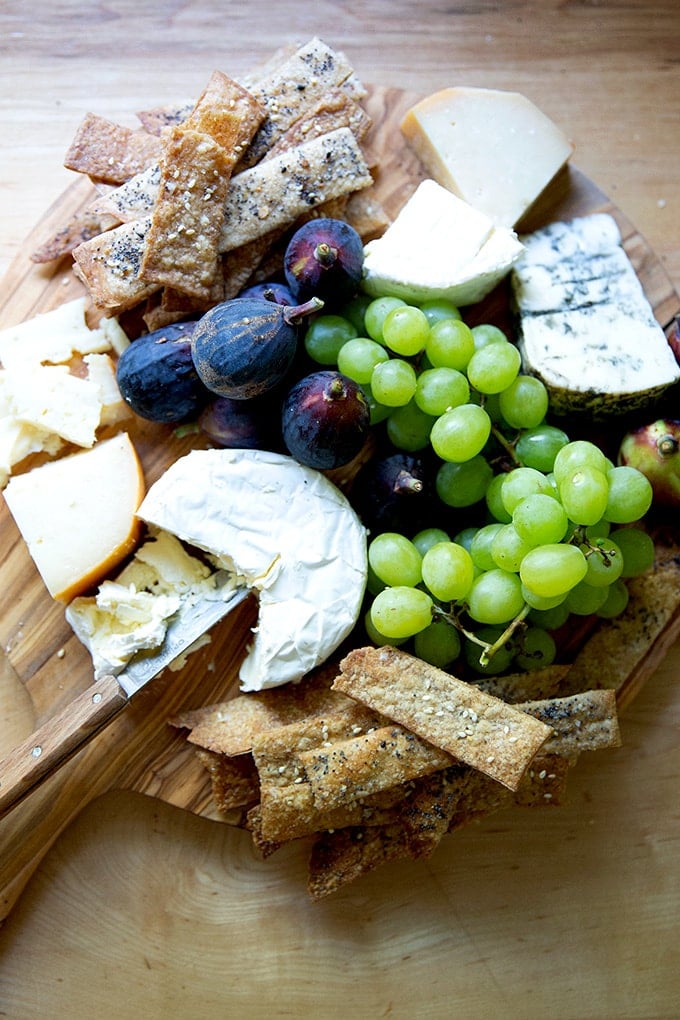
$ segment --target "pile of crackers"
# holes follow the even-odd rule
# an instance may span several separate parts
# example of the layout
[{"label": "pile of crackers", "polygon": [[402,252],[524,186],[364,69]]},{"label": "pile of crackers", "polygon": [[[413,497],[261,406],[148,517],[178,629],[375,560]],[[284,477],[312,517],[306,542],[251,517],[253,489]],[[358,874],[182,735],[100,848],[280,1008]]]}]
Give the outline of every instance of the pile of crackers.
[{"label": "pile of crackers", "polygon": [[271,278],[280,267],[288,236],[311,217],[332,216],[350,221],[365,241],[382,232],[388,221],[372,190],[371,160],[364,143],[372,123],[361,103],[367,92],[344,55],[315,37],[302,46],[275,54],[266,66],[240,81],[214,70],[197,102],[139,112],[140,128],[132,129],[90,113],[84,118],[64,160],[67,167],[88,177],[96,187],[95,198],[32,255],[34,262],[46,262],[72,253],[75,273],[86,286],[94,305],[110,316],[141,307],[146,328],[152,330],[201,312],[238,294],[244,287]]},{"label": "pile of crackers", "polygon": [[[476,685],[461,680],[401,650],[389,646],[352,649],[339,663],[326,664],[299,685],[240,695],[220,705],[189,711],[171,722],[186,731],[210,777],[215,804],[226,817],[250,831],[256,852],[266,858],[287,842],[312,836],[307,891],[317,901],[390,860],[430,856],[445,834],[503,807],[559,805],[569,770],[582,752],[620,746],[615,690],[608,689],[511,703]],[[556,688],[565,677],[562,667],[539,676],[515,677],[515,697],[549,684]]]}]

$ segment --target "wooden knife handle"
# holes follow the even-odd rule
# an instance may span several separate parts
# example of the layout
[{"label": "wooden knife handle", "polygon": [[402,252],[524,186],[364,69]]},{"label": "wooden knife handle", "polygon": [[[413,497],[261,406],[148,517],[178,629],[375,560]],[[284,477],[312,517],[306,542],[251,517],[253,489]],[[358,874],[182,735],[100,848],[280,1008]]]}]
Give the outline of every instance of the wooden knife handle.
[{"label": "wooden knife handle", "polygon": [[12,751],[0,764],[0,819],[32,790],[67,761],[114,718],[127,703],[127,696],[113,676],[105,676],[74,699],[68,706],[38,729]]}]

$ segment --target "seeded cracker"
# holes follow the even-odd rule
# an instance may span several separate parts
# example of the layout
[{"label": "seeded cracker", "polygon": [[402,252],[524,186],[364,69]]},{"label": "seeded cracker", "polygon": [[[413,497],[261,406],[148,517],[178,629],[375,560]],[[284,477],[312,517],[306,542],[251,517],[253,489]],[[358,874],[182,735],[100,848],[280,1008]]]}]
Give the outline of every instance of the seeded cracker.
[{"label": "seeded cracker", "polygon": [[610,690],[593,690],[566,697],[519,703],[517,708],[543,721],[553,729],[553,733],[543,747],[542,752],[566,755],[577,754],[583,751],[591,751],[622,746],[618,722],[615,692]]},{"label": "seeded cracker", "polygon": [[460,680],[397,649],[368,647],[352,651],[341,663],[341,671],[333,686],[405,727],[458,760],[470,765],[511,789],[516,790],[527,768],[538,751],[551,734],[551,728],[542,722]]},{"label": "seeded cracker", "polygon": [[157,160],[161,150],[161,143],[159,138],[140,129],[134,130],[107,120],[94,114],[87,114],[80,125],[64,159],[64,167],[88,175],[94,180],[112,184],[122,184]]}]

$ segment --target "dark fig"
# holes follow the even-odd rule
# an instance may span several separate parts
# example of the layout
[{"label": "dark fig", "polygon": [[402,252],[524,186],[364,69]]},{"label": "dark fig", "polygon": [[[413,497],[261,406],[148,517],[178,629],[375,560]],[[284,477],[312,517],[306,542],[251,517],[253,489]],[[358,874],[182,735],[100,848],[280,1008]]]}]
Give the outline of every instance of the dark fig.
[{"label": "dark fig", "polygon": [[138,416],[152,421],[170,423],[181,423],[193,419],[211,398],[196,371],[191,354],[191,336],[197,323],[193,322],[177,323],[141,336],[132,342],[121,354],[117,367],[117,381],[122,397]]},{"label": "dark fig", "polygon": [[198,419],[198,424],[203,433],[218,447],[228,448],[274,450],[281,447],[280,433],[275,426],[275,417],[271,412],[271,407],[268,401],[266,405],[258,400],[236,400],[226,397],[216,397],[202,412]]},{"label": "dark fig", "polygon": [[291,237],[284,255],[284,274],[289,287],[297,300],[305,300],[314,295],[326,301],[341,302],[348,300],[356,293],[362,278],[363,266],[363,244],[357,231],[344,221],[331,218],[321,218],[307,221]]},{"label": "dark fig", "polygon": [[432,502],[431,474],[423,458],[406,452],[399,452],[391,455],[375,457],[360,469],[351,491],[351,502],[366,526],[371,532],[394,531],[410,534],[422,527],[426,513]]},{"label": "dark fig", "polygon": [[293,386],[284,399],[282,414],[282,434],[285,445],[291,455],[304,465],[322,470],[332,469],[345,465],[357,455],[363,446],[369,431],[369,409],[364,393],[358,385],[337,371],[328,370],[316,372],[306,376]]},{"label": "dark fig", "polygon": [[238,297],[261,298],[282,305],[287,305],[292,306],[297,303],[290,290],[285,284],[278,282],[262,282],[264,283],[255,284],[244,289],[238,294]]},{"label": "dark fig", "polygon": [[320,300],[314,299],[297,306],[284,306],[263,298],[240,297],[229,300],[212,307],[198,322],[192,337],[192,354],[197,373],[206,387],[214,393],[234,399],[249,399],[270,391],[282,381],[288,372],[296,355],[298,338],[297,325],[304,317],[323,306]]},{"label": "dark fig", "polygon": [[619,451],[619,463],[636,468],[646,476],[652,486],[654,502],[667,506],[680,506],[680,420],[668,419],[660,419],[654,422],[631,431],[624,436]]}]

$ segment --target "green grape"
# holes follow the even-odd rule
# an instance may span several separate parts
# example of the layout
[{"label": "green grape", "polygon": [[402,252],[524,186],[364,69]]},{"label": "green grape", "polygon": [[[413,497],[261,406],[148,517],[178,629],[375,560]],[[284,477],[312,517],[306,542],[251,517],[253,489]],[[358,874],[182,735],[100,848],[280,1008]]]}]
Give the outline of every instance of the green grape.
[{"label": "green grape", "polygon": [[630,596],[629,591],[623,580],[617,579],[607,590],[607,598],[603,604],[597,611],[597,615],[605,619],[611,619],[620,615],[625,609],[628,603]]},{"label": "green grape", "polygon": [[483,499],[489,483],[493,476],[492,469],[482,455],[478,455],[462,463],[447,462],[441,465],[435,477],[435,486],[438,497],[448,506],[458,508],[471,506]]},{"label": "green grape", "polygon": [[373,371],[376,365],[389,359],[389,355],[385,348],[376,341],[363,337],[355,337],[343,344],[338,353],[337,360],[337,366],[340,372],[361,385],[370,383]]},{"label": "green grape", "polygon": [[556,658],[557,650],[556,642],[547,629],[534,626],[530,626],[523,633],[519,642],[519,650],[515,657],[515,665],[528,672],[546,667],[552,664]]},{"label": "green grape", "polygon": [[411,364],[401,359],[392,358],[376,365],[371,376],[370,384],[373,395],[378,402],[389,407],[396,407],[405,405],[412,399],[415,393],[417,382],[417,378],[415,370]]},{"label": "green grape", "polygon": [[583,579],[568,592],[565,602],[571,614],[583,616],[597,613],[607,599],[607,587],[597,587],[589,584]]},{"label": "green grape", "polygon": [[532,609],[529,614],[527,619],[532,623],[541,628],[552,631],[559,630],[567,621],[570,615],[570,611],[566,601],[566,596],[563,596],[561,602],[553,607],[542,610],[538,609]]},{"label": "green grape", "polygon": [[[566,593],[561,593],[551,597],[537,595],[523,583],[522,590],[525,602],[531,607],[532,612],[539,613],[550,613],[562,606],[566,598]],[[569,614],[567,609],[566,615]]]},{"label": "green grape", "polygon": [[554,461],[558,451],[569,442],[568,434],[554,426],[541,424],[531,428],[527,429],[520,435],[515,446],[516,455],[523,466],[531,467],[547,474],[553,470]]},{"label": "green grape", "polygon": [[587,571],[587,561],[581,550],[575,546],[562,543],[554,543],[535,547],[525,556],[520,567],[520,577],[525,586],[539,596],[550,597],[566,593],[584,578]]},{"label": "green grape", "polygon": [[384,319],[382,328],[384,344],[397,354],[406,357],[414,356],[424,350],[430,331],[429,323],[424,313],[415,306],[406,305],[391,310]]},{"label": "green grape", "polygon": [[506,510],[502,499],[502,488],[505,476],[504,474],[497,474],[491,480],[486,489],[485,496],[486,504],[490,514],[498,521],[504,524],[510,523],[512,519],[512,515]]},{"label": "green grape", "polygon": [[467,378],[463,373],[451,368],[440,367],[422,371],[419,375],[414,399],[419,408],[429,415],[439,416],[452,408],[466,403],[470,395],[470,388]]},{"label": "green grape", "polygon": [[560,502],[545,493],[536,493],[526,497],[515,506],[512,515],[512,521],[516,530],[525,543],[534,546],[559,542],[565,537],[569,524],[568,516]]},{"label": "green grape", "polygon": [[653,566],[656,554],[653,540],[648,533],[639,528],[620,528],[612,531],[609,536],[619,549],[623,558],[623,569],[620,577],[627,578],[638,576],[644,573]]},{"label": "green grape", "polygon": [[528,375],[520,374],[500,393],[499,398],[500,411],[507,424],[514,428],[521,429],[526,429],[538,427],[545,417],[548,410],[549,400],[547,389],[540,379]]},{"label": "green grape", "polygon": [[366,401],[369,408],[370,420],[370,425],[375,425],[383,421],[393,412],[393,408],[389,407],[378,402],[374,396],[371,387],[367,384],[362,384],[362,390],[366,398]]},{"label": "green grape", "polygon": [[[483,665],[480,660],[485,649],[476,642],[466,638],[463,644],[463,653],[466,663],[472,670],[481,675],[492,676],[506,672],[511,667],[516,650],[513,642],[509,641],[497,648],[487,663]],[[482,627],[477,630],[476,637],[490,646],[494,645],[503,633],[503,627]]]},{"label": "green grape", "polygon": [[388,644],[398,646],[405,643],[409,637],[398,638],[393,637],[389,638],[379,632],[373,623],[370,609],[364,614],[364,627],[369,641],[375,646],[380,647]]},{"label": "green grape", "polygon": [[485,624],[498,624],[509,623],[524,609],[524,603],[520,579],[517,574],[495,567],[475,577],[467,599],[468,613],[473,620]]},{"label": "green grape", "polygon": [[461,320],[461,314],[458,308],[450,301],[444,298],[436,298],[422,302],[419,306],[426,316],[431,327],[440,321],[451,319]]},{"label": "green grape", "polygon": [[567,476],[573,475],[574,471],[582,467],[589,466],[605,474],[607,470],[607,461],[603,452],[594,444],[586,440],[573,440],[568,443],[557,452],[553,466],[553,471],[558,487]]},{"label": "green grape", "polygon": [[367,574],[366,589],[369,594],[376,595],[386,587],[385,582],[380,579],[375,573],[369,562],[367,569]]},{"label": "green grape", "polygon": [[425,413],[412,401],[392,411],[387,419],[386,429],[388,437],[394,446],[402,450],[413,452],[423,449],[429,444],[431,430],[436,418]]},{"label": "green grape", "polygon": [[496,424],[503,424],[502,413],[501,415],[499,400],[499,394],[477,394],[477,391],[472,390],[470,395],[475,394],[479,397],[479,404],[484,407],[492,422]]},{"label": "green grape", "polygon": [[509,342],[506,334],[498,327],[492,324],[485,323],[474,326],[471,331],[473,338],[475,351],[487,345],[493,343],[498,343]]},{"label": "green grape", "polygon": [[607,504],[604,513],[605,518],[614,524],[622,524],[631,523],[639,520],[649,511],[653,498],[653,490],[651,484],[646,476],[636,468],[622,465],[611,468],[606,475],[609,487]]},{"label": "green grape", "polygon": [[510,386],[517,377],[521,363],[521,357],[517,347],[507,341],[487,344],[474,352],[467,366],[467,375],[471,386],[482,394],[499,394]]},{"label": "green grape", "polygon": [[494,569],[496,565],[492,555],[492,545],[494,537],[503,526],[501,523],[492,523],[478,528],[471,540],[469,550],[473,562],[478,569],[482,571],[488,571]]},{"label": "green grape", "polygon": [[461,320],[453,319],[444,319],[432,326],[425,348],[425,354],[432,367],[448,367],[464,372],[475,349],[473,334],[469,327]]},{"label": "green grape", "polygon": [[355,327],[357,336],[365,335],[366,330],[364,318],[366,309],[373,299],[369,295],[362,293],[358,293],[343,305],[342,310],[343,316],[351,322]]},{"label": "green grape", "polygon": [[368,562],[377,577],[389,586],[409,586],[414,587],[422,581],[422,556],[412,542],[405,536],[395,532],[383,532],[372,539],[368,547]]},{"label": "green grape", "polygon": [[364,322],[365,330],[369,337],[381,343],[383,342],[383,324],[386,317],[393,309],[406,306],[406,302],[400,298],[393,296],[382,296],[369,301],[364,310]]},{"label": "green grape", "polygon": [[482,451],[490,435],[491,423],[488,415],[484,409],[474,404],[465,404],[447,411],[436,420],[433,426],[430,440],[435,453],[444,460],[458,463],[470,460]]},{"label": "green grape", "polygon": [[346,342],[358,336],[357,330],[353,323],[341,316],[333,314],[323,314],[314,319],[307,330],[304,337],[304,347],[310,358],[322,365],[336,365],[340,350]]},{"label": "green grape", "polygon": [[451,665],[461,655],[461,642],[458,632],[455,627],[443,620],[436,620],[414,636],[414,651],[419,658],[433,665],[443,669]]},{"label": "green grape", "polygon": [[457,544],[461,545],[469,551],[470,551],[471,544],[474,537],[477,532],[478,528],[474,526],[468,526],[457,532],[453,539]]},{"label": "green grape", "polygon": [[571,521],[580,525],[594,525],[602,518],[607,506],[609,488],[606,474],[591,466],[585,465],[564,476],[558,483],[560,500]]},{"label": "green grape", "polygon": [[469,552],[461,546],[448,540],[434,545],[424,554],[422,562],[422,578],[424,583],[435,598],[445,602],[463,600],[470,590],[474,579],[474,566]]},{"label": "green grape", "polygon": [[501,491],[501,498],[506,511],[512,515],[519,504],[530,495],[539,494],[545,494],[552,497],[553,489],[547,476],[532,468],[520,467],[513,469],[504,476]]},{"label": "green grape", "polygon": [[[582,546],[582,551],[586,554],[588,569],[584,579],[589,584],[596,587],[606,587],[611,584],[621,576],[624,564],[623,555],[621,551],[611,539],[607,537],[594,540],[590,548]],[[596,550],[591,547],[596,546]]]},{"label": "green grape", "polygon": [[434,545],[441,542],[446,542],[450,541],[449,534],[443,529],[436,527],[429,527],[420,531],[413,537],[412,541],[422,556]]},{"label": "green grape", "polygon": [[505,570],[515,572],[519,570],[522,560],[532,546],[521,537],[512,523],[504,524],[493,540],[491,548],[492,557],[496,566]]},{"label": "green grape", "polygon": [[373,625],[380,635],[393,639],[404,639],[413,636],[427,627],[432,621],[433,602],[429,594],[420,589],[404,586],[388,587],[376,596],[370,608],[370,617]]}]

